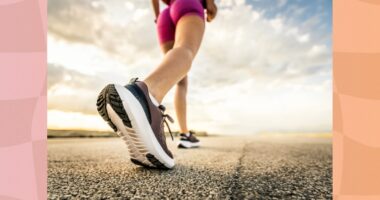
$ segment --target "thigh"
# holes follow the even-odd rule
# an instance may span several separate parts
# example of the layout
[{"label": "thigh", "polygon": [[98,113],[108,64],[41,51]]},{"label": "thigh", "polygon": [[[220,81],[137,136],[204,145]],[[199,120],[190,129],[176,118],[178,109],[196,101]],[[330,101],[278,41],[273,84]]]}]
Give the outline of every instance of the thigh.
[{"label": "thigh", "polygon": [[204,32],[205,24],[204,20],[195,15],[187,15],[183,17],[182,17],[177,24],[176,28],[174,48],[181,47],[189,49],[193,55],[192,56],[196,55],[202,41],[203,36]]}]

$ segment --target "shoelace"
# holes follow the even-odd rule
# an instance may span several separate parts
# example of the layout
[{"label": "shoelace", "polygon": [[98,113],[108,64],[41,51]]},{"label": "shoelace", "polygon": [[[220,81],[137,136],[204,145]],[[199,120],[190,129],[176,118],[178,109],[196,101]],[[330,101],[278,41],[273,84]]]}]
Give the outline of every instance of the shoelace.
[{"label": "shoelace", "polygon": [[[166,119],[168,119],[171,123],[175,123],[174,122],[173,118],[169,115],[164,113],[166,109],[163,105],[159,105],[158,108],[160,109],[164,120],[163,119],[163,123],[165,123],[168,129],[172,139],[174,142],[174,138],[170,128],[169,124]],[[137,82],[138,80],[138,78],[132,78],[129,83],[131,84]],[[160,125],[163,126],[163,124]]]},{"label": "shoelace", "polygon": [[[169,115],[164,113],[166,109],[163,105],[159,105],[159,107],[158,107],[161,111],[163,118],[163,123],[165,123],[167,127],[173,141],[174,141],[174,138],[170,128],[169,124],[166,119],[168,119],[171,123],[175,123],[174,122],[173,118]],[[163,125],[162,123],[161,126]]]}]

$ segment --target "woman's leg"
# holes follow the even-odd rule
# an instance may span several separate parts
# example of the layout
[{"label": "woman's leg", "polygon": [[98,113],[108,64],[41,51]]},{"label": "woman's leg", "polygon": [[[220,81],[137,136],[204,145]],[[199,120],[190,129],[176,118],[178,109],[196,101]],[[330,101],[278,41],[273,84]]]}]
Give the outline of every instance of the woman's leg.
[{"label": "woman's leg", "polygon": [[[174,96],[174,106],[176,113],[178,123],[180,128],[180,132],[183,133],[188,133],[189,131],[187,127],[187,105],[186,98],[187,94],[188,82],[187,76],[186,75],[183,79],[178,82],[176,88]],[[165,54],[172,49],[174,45],[174,41],[169,41],[162,44],[161,43],[161,48],[164,53]]]},{"label": "woman's leg", "polygon": [[161,46],[160,46],[163,53],[165,54],[173,48],[174,44],[174,40],[170,41],[168,41],[161,44]]},{"label": "woman's leg", "polygon": [[190,69],[192,62],[200,46],[202,40],[205,27],[205,24],[203,19],[197,15],[189,14],[180,18],[177,23],[175,37],[175,42],[173,48],[166,53],[163,60],[159,66],[144,80],[149,89],[151,94],[160,102],[171,88],[181,80],[185,77]]},{"label": "woman's leg", "polygon": [[178,82],[176,87],[174,99],[174,105],[178,122],[181,134],[182,133],[188,133],[189,131],[187,125],[187,103],[186,98],[187,94],[188,82],[187,76],[185,76],[182,80]]}]

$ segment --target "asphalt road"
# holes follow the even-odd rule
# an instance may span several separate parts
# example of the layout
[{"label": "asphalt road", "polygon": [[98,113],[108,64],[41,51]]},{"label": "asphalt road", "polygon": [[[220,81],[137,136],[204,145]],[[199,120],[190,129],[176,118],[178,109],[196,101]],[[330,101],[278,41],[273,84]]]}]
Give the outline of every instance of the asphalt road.
[{"label": "asphalt road", "polygon": [[130,164],[126,147],[119,138],[77,139],[53,139],[48,141],[48,199],[55,199],[332,199],[332,152],[331,139],[284,137],[234,137],[217,136],[201,138],[202,148],[188,150],[176,148],[175,143],[168,140],[176,160],[176,167],[172,170],[166,171],[146,169]]}]

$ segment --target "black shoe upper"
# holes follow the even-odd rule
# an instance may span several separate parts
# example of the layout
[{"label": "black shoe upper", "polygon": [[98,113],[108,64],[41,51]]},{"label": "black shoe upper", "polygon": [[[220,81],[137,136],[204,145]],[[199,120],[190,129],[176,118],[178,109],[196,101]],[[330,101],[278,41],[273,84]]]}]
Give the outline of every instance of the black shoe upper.
[{"label": "black shoe upper", "polygon": [[192,131],[188,132],[190,133],[188,137],[185,133],[180,133],[180,140],[185,141],[189,141],[195,143],[200,141],[196,138],[196,137],[194,132]]},{"label": "black shoe upper", "polygon": [[156,137],[156,138],[165,152],[172,158],[173,158],[173,156],[171,152],[168,148],[166,143],[166,139],[164,131],[164,127],[165,119],[168,118],[168,115],[164,114],[163,106],[158,107],[153,104],[150,98],[148,89],[147,85],[143,82],[139,81],[136,80],[138,79],[132,79],[129,84],[125,86],[136,98],[140,103],[143,108],[147,118]]}]

